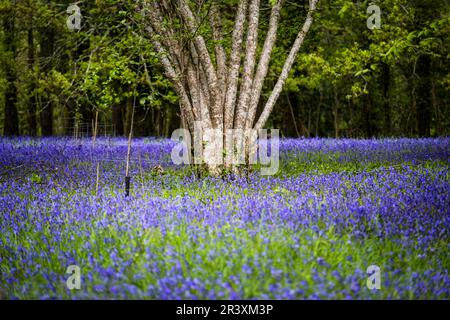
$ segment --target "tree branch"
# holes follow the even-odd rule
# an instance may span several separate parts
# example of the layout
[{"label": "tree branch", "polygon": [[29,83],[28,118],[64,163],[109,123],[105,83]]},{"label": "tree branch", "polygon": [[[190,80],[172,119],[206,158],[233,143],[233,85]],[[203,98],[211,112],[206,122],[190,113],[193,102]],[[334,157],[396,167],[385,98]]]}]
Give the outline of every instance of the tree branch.
[{"label": "tree branch", "polygon": [[[165,74],[172,83],[174,85],[174,89],[179,97],[181,110],[183,117],[185,117],[186,121],[191,132],[193,132],[194,126],[194,116],[192,106],[186,91],[179,76],[174,69],[167,55],[167,51],[166,51],[157,39],[152,40],[153,45],[158,53],[161,61],[165,70]],[[154,31],[151,26],[147,28],[151,34],[155,35]]]},{"label": "tree branch", "polygon": [[[215,43],[215,52],[217,68],[217,73],[219,85],[219,90],[221,109],[223,109],[225,93],[226,89],[226,54],[222,42],[223,41],[222,32],[221,20],[219,10],[219,5],[217,0],[213,0],[209,13],[210,23],[212,29],[213,39]],[[220,111],[223,113],[223,110]]]},{"label": "tree branch", "polygon": [[195,47],[192,43],[189,57],[188,72],[188,82],[191,89],[191,94],[193,106],[197,106],[197,108],[193,108],[198,111],[198,115],[194,115],[196,120],[200,120],[204,123],[207,128],[211,128],[211,121],[209,109],[208,102],[205,98],[204,90],[202,85],[201,76],[202,71],[199,62]]},{"label": "tree branch", "polygon": [[240,92],[234,128],[243,128],[246,122],[248,109],[249,107],[251,95],[254,70],[256,62],[256,54],[258,35],[259,12],[260,0],[251,0],[249,8],[249,18],[246,43],[246,51],[243,69],[242,84],[241,82]]},{"label": "tree branch", "polygon": [[[208,83],[211,93],[211,113],[212,125],[217,128],[222,127],[222,115],[219,96],[219,92],[217,75],[203,37],[197,34],[194,39],[194,43],[198,53],[200,61],[206,73]],[[196,29],[195,21],[196,20],[185,0],[178,0],[179,10],[190,33],[195,33]]]},{"label": "tree branch", "polygon": [[146,5],[146,10],[145,12],[153,29],[160,37],[160,41],[162,45],[166,48],[170,55],[172,63],[175,69],[179,74],[183,73],[182,54],[182,50],[183,46],[179,41],[175,39],[175,31],[164,23],[163,14],[163,10],[166,10],[160,4],[156,2],[152,2],[151,5],[146,2],[144,2]]},{"label": "tree branch", "polygon": [[245,127],[252,129],[257,108],[265,78],[267,74],[272,51],[276,40],[278,26],[281,8],[283,4],[284,0],[278,0],[276,4],[272,8],[269,24],[269,28],[264,43],[262,52],[254,78],[252,88],[252,92],[250,102],[249,110],[247,116]]},{"label": "tree branch", "polygon": [[232,45],[230,57],[229,68],[227,79],[227,88],[225,97],[224,116],[224,125],[225,129],[233,127],[235,104],[237,92],[239,70],[241,59],[241,49],[243,38],[245,20],[248,4],[248,0],[240,0],[237,11],[232,38]]},{"label": "tree branch", "polygon": [[303,43],[306,35],[310,28],[312,24],[313,20],[313,14],[316,8],[317,4],[319,0],[310,0],[310,7],[308,12],[307,17],[302,28],[298,34],[284,65],[282,71],[274,88],[254,128],[258,130],[262,128],[265,124],[280,94],[294,62],[297,54]]}]

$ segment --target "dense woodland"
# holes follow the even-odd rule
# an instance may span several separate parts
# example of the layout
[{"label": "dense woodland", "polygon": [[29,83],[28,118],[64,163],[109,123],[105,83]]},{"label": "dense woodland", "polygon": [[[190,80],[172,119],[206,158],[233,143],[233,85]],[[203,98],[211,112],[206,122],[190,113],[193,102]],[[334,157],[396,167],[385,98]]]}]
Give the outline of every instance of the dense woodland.
[{"label": "dense woodland", "polygon": [[[450,31],[449,0],[401,0],[369,1],[321,0],[315,15],[315,19],[266,127],[280,128],[282,136],[369,137],[413,136],[441,136],[450,134],[450,82],[449,41]],[[136,1],[126,0],[78,1],[82,16],[80,30],[71,31],[67,26],[69,0],[0,0],[0,129],[3,135],[24,135],[39,136],[85,134],[90,136],[97,115],[99,134],[124,135],[129,132],[134,109],[134,136],[169,136],[173,130],[181,126],[178,98],[165,76],[157,53],[137,16]],[[287,0],[282,10],[276,45],[273,51],[268,75],[264,84],[261,103],[268,98],[308,9],[308,0]],[[232,32],[237,0],[219,1],[224,35]],[[372,2],[381,8],[381,28],[369,30],[367,8]],[[258,37],[265,37],[272,1],[262,1]],[[210,6],[209,0],[198,0],[190,2],[200,17]],[[198,32],[207,34],[208,23],[199,25]],[[206,38],[208,47],[213,51],[214,39]],[[231,44],[224,40],[223,46],[228,53]]]}]

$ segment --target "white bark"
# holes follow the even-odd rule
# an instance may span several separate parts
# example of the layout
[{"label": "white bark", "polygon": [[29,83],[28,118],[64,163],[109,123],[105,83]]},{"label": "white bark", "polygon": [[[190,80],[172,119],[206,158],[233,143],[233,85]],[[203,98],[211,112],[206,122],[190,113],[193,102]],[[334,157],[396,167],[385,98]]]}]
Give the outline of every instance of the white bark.
[{"label": "white bark", "polygon": [[244,60],[242,81],[240,89],[239,102],[238,100],[237,111],[234,128],[243,128],[246,122],[248,109],[250,102],[254,70],[256,57],[256,53],[258,32],[259,12],[260,0],[251,0],[249,8],[249,18],[247,35],[245,60]]},{"label": "white bark", "polygon": [[[205,164],[212,159],[222,159],[223,144],[228,147],[233,140],[226,133],[227,129],[247,130],[252,128],[255,119],[257,108],[265,78],[268,72],[271,54],[275,44],[281,8],[284,0],[277,0],[271,11],[269,26],[258,64],[257,65],[258,29],[260,0],[239,0],[232,37],[231,50],[227,66],[227,57],[222,44],[221,23],[218,0],[214,0],[208,13],[214,44],[215,59],[212,59],[204,38],[199,33],[199,23],[204,20],[195,16],[189,7],[187,0],[161,0],[150,6],[148,1],[142,0],[147,6],[148,30],[151,34],[161,36],[152,38],[153,45],[158,53],[166,75],[172,83],[179,98],[182,117],[182,122],[186,122],[191,132],[198,126],[207,133],[202,134],[200,144],[207,143],[208,147],[206,154],[202,155]],[[305,22],[292,47],[276,84],[254,128],[258,130],[264,126],[279,96],[298,53],[311,26],[318,0],[310,0],[310,7]],[[243,41],[247,14],[248,23],[241,84],[238,99],[237,98]],[[175,36],[182,29],[186,29],[192,36],[192,42],[189,38],[185,44]],[[237,139],[246,144],[245,149],[246,156],[255,151],[247,145],[251,139],[241,139],[246,135],[238,135]],[[224,163],[227,168],[233,158],[232,150],[227,149]],[[209,135],[208,129],[216,129],[223,134],[223,140],[215,135]],[[209,165],[209,171],[217,173],[218,167]],[[172,23],[181,18],[182,27]]]},{"label": "white bark", "polygon": [[213,0],[210,11],[209,17],[213,35],[213,38],[215,42],[215,53],[217,69],[217,73],[219,86],[219,96],[221,108],[221,112],[223,113],[225,93],[226,89],[226,53],[224,48],[222,44],[223,39],[222,34],[222,28],[220,15],[219,10],[219,0]]},{"label": "white bark", "polygon": [[252,128],[253,126],[254,120],[264,81],[266,77],[268,70],[271,54],[276,41],[277,32],[281,8],[283,4],[284,0],[278,0],[272,9],[269,24],[269,28],[265,40],[261,55],[256,72],[254,78],[252,88],[252,92],[250,102],[249,110],[247,116],[245,128]]},{"label": "white bark", "polygon": [[194,42],[201,64],[205,71],[207,80],[211,93],[211,115],[212,125],[216,128],[222,128],[222,112],[217,75],[214,67],[204,39],[201,35],[198,34],[196,19],[185,0],[178,0],[179,10],[184,20],[185,25],[192,34],[195,35]]},{"label": "white bark", "polygon": [[162,11],[163,9],[158,2],[153,2],[145,6],[146,11],[146,15],[149,19],[149,21],[155,33],[161,37],[157,40],[163,45],[165,50],[169,52],[171,62],[174,68],[177,73],[182,73],[182,64],[183,66],[181,55],[181,45],[176,38],[172,29],[166,27],[166,25],[163,20],[163,15]]},{"label": "white bark", "polygon": [[[185,119],[190,130],[193,130],[194,120],[194,116],[191,103],[189,98],[180,78],[180,75],[176,73],[168,57],[168,54],[159,41],[153,39],[152,43],[159,55],[159,58],[165,70],[165,74],[172,83],[174,85],[174,89],[178,96],[180,100],[180,104],[182,115]],[[151,27],[147,27],[149,32],[154,35],[154,31]]]},{"label": "white bark", "polygon": [[224,116],[224,129],[228,128],[232,128],[234,119],[234,114],[238,83],[240,62],[241,62],[241,54],[243,37],[246,11],[247,13],[248,0],[241,0],[239,3],[235,20],[235,24],[232,37],[232,45],[229,63],[227,81],[227,88],[225,97]]}]

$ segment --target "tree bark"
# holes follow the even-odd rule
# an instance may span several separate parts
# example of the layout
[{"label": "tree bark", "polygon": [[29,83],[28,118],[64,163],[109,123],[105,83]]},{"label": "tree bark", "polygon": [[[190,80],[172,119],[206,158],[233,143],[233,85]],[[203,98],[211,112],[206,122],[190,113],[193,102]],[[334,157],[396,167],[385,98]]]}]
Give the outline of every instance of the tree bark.
[{"label": "tree bark", "polygon": [[211,94],[210,93],[211,101],[211,117],[213,128],[222,128],[222,124],[223,113],[221,105],[217,75],[210,56],[204,39],[197,31],[198,23],[185,0],[178,0],[179,10],[189,31],[194,35],[194,42],[198,55],[200,61],[205,72]]},{"label": "tree bark", "polygon": [[333,95],[334,101],[333,108],[334,124],[335,134],[335,138],[339,138],[339,104],[340,106],[338,94],[337,90],[336,85],[333,85]]},{"label": "tree bark", "polygon": [[[54,44],[56,33],[53,27],[51,26],[42,31],[42,35],[40,43],[41,51],[41,69],[43,73],[47,75],[51,69],[51,61],[53,57],[54,51]],[[40,114],[41,126],[41,132],[43,136],[51,136],[53,132],[53,103],[48,95],[47,102],[46,100]]]},{"label": "tree bark", "polygon": [[219,0],[213,0],[210,11],[210,22],[212,30],[213,39],[215,42],[215,53],[216,59],[217,71],[219,90],[219,98],[222,111],[224,107],[224,101],[226,86],[226,53],[224,48],[222,44],[223,39],[222,34],[222,27],[220,15],[219,10]]},{"label": "tree bark", "polygon": [[249,17],[247,34],[246,45],[246,51],[243,68],[243,72],[239,98],[237,107],[237,111],[234,128],[238,128],[239,129],[244,128],[247,119],[247,115],[249,108],[255,62],[256,58],[256,54],[258,31],[259,12],[260,0],[251,0],[249,8]]},{"label": "tree bark", "polygon": [[416,90],[416,100],[417,98],[416,107],[417,124],[418,132],[419,136],[424,137],[430,136],[431,118],[431,82],[430,78],[431,60],[428,55],[423,55],[418,58],[416,69],[416,73],[419,77]]},{"label": "tree bark", "polygon": [[4,135],[18,135],[19,133],[18,113],[16,104],[18,94],[16,84],[17,77],[15,69],[16,51],[16,39],[15,16],[14,9],[9,7],[8,14],[5,16],[3,25],[5,34],[4,39],[4,43],[6,51],[9,56],[9,61],[5,65],[5,70],[6,88],[4,94],[5,103],[4,112]]},{"label": "tree bark", "polygon": [[364,120],[364,124],[365,134],[367,138],[368,138],[372,137],[373,133],[372,126],[372,118],[371,120],[372,114],[372,104],[373,106],[372,98],[373,100],[371,90],[369,90],[368,94],[365,95],[365,101],[363,110],[364,112],[364,116],[363,114]]},{"label": "tree bark", "polygon": [[228,129],[233,127],[234,116],[235,110],[235,106],[239,76],[239,70],[241,59],[241,54],[245,20],[248,4],[248,0],[241,0],[238,6],[232,38],[232,43],[227,81],[227,88],[225,97],[224,124],[224,128]]},{"label": "tree bark", "polygon": [[112,113],[115,135],[123,136],[125,131],[124,132],[123,112],[122,110],[123,108],[121,104],[115,104],[117,105],[113,105],[112,109],[113,109]]},{"label": "tree bark", "polygon": [[319,135],[319,130],[321,114],[321,108],[323,99],[323,95],[322,91],[320,91],[320,95],[318,104],[317,108],[317,112],[315,128],[315,137],[317,138]]},{"label": "tree bark", "polygon": [[[146,29],[152,36],[152,42],[159,55],[167,77],[171,81],[180,100],[182,122],[186,122],[192,135],[195,128],[206,129],[218,129],[221,133],[217,139],[217,133],[212,133],[208,130],[201,134],[199,145],[207,145],[208,154],[204,153],[202,161],[213,157],[223,159],[226,168],[230,157],[223,157],[223,145],[227,146],[230,138],[225,129],[244,129],[252,127],[263,85],[267,72],[271,54],[275,41],[282,0],[277,0],[272,8],[268,33],[266,37],[259,62],[256,61],[258,41],[258,32],[260,0],[239,0],[232,36],[230,55],[228,59],[222,44],[221,22],[217,0],[213,0],[206,15],[200,17],[203,8],[199,8],[197,17],[191,10],[187,0],[152,2],[152,6],[146,6],[144,1],[144,13],[149,19]],[[299,33],[283,68],[282,72],[257,125],[263,126],[279,95],[297,54],[312,23],[312,15],[319,0],[310,0],[311,5],[303,27]],[[248,19],[244,60],[242,68],[242,76],[238,95],[239,76],[244,35],[247,15]],[[203,35],[205,29],[201,25],[205,18],[209,18],[209,38]],[[205,39],[212,39],[214,43],[210,54]],[[172,42],[171,37],[179,32],[179,41]],[[217,166],[208,166],[209,172],[217,170]],[[245,145],[246,154],[253,152]],[[227,155],[230,150],[224,150]]]},{"label": "tree bark", "polygon": [[286,93],[286,98],[290,111],[290,112],[294,126],[297,138],[298,137],[302,136],[301,135],[298,129],[296,119],[293,108],[292,104],[290,100],[289,95],[290,94]]},{"label": "tree bark", "polygon": [[[178,96],[180,100],[181,115],[186,122],[189,129],[193,132],[194,128],[194,115],[192,110],[192,106],[186,91],[183,85],[179,74],[177,74],[168,57],[166,50],[162,46],[160,42],[156,40],[153,40],[152,43],[159,55],[161,61],[165,70],[165,74],[174,85],[174,89]],[[150,33],[154,35],[154,30],[150,26],[148,29]]]},{"label": "tree bark", "polygon": [[433,109],[435,116],[435,127],[436,135],[438,136],[442,135],[441,124],[441,119],[440,110],[437,97],[436,94],[436,81],[433,79],[431,83],[431,97]]},{"label": "tree bark", "polygon": [[383,130],[384,136],[390,136],[392,131],[391,126],[391,108],[389,95],[390,81],[390,69],[388,64],[386,63],[382,63],[382,74],[381,79],[383,86],[383,116],[384,114],[383,121]]},{"label": "tree bark", "polygon": [[271,55],[276,39],[281,7],[282,7],[284,0],[278,0],[276,4],[272,8],[269,24],[269,27],[263,47],[262,52],[257,68],[253,82],[252,87],[252,91],[250,103],[249,110],[246,121],[246,128],[252,128],[254,123],[256,113],[261,93],[263,86],[268,70]]},{"label": "tree bark", "polygon": [[32,27],[28,31],[28,66],[32,79],[29,86],[28,91],[29,96],[28,105],[28,121],[29,133],[32,137],[37,135],[37,125],[36,112],[37,100],[36,96],[34,92],[35,88],[34,74],[35,56],[34,35],[34,31]]}]

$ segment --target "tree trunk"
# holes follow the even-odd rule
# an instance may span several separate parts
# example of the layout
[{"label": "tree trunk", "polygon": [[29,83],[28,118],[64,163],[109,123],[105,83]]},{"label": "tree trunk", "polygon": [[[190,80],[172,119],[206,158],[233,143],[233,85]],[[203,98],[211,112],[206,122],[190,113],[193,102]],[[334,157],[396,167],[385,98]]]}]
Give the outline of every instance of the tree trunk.
[{"label": "tree trunk", "polygon": [[323,100],[323,94],[321,90],[320,91],[319,95],[319,100],[317,110],[316,122],[315,127],[315,137],[318,137],[319,135],[319,129],[321,117],[321,108]]},{"label": "tree trunk", "polygon": [[308,109],[307,126],[307,137],[309,138],[311,135],[311,115],[312,113],[311,106],[312,105],[308,104]]},{"label": "tree trunk", "polygon": [[10,60],[5,65],[5,72],[6,86],[4,94],[5,103],[4,112],[5,121],[4,130],[4,135],[18,135],[19,133],[18,113],[16,104],[17,102],[17,91],[16,82],[17,78],[15,69],[16,49],[16,40],[15,19],[14,10],[11,8],[6,16],[4,20],[4,33],[5,31],[4,42],[5,48]]},{"label": "tree trunk", "polygon": [[302,136],[301,135],[298,129],[296,119],[293,108],[292,104],[290,100],[289,95],[290,94],[286,93],[286,98],[290,111],[291,116],[292,118],[292,122],[293,122],[297,138],[298,137]]},{"label": "tree trunk", "polygon": [[333,93],[334,101],[333,108],[334,124],[335,134],[335,138],[339,138],[339,113],[338,115],[339,109],[339,99],[337,89],[335,85],[333,87]]},{"label": "tree trunk", "polygon": [[365,95],[365,100],[366,100],[364,104],[363,113],[365,134],[367,138],[372,137],[373,134],[371,121],[372,111],[372,95],[370,90],[369,93]]},{"label": "tree trunk", "polygon": [[126,106],[125,111],[126,109],[125,116],[125,124],[124,128],[125,132],[125,135],[128,135],[130,131],[131,127],[131,123],[133,111],[133,97],[128,97],[127,101],[126,102]]},{"label": "tree trunk", "polygon": [[233,127],[233,124],[235,112],[235,106],[239,75],[239,70],[241,59],[241,49],[243,39],[245,19],[246,11],[247,13],[248,0],[241,0],[238,6],[232,38],[232,43],[229,67],[227,78],[227,84],[224,109],[224,129],[228,129]]},{"label": "tree trunk", "polygon": [[418,58],[416,69],[416,73],[418,77],[418,81],[416,89],[416,108],[417,124],[418,132],[419,136],[424,137],[430,136],[431,116],[431,96],[432,92],[431,87],[430,71],[431,67],[431,58],[427,55],[423,55]]},{"label": "tree trunk", "polygon": [[355,137],[354,134],[354,124],[353,107],[354,105],[353,98],[349,99],[348,100],[348,105],[350,114],[349,125],[349,130],[351,134],[351,138]]},{"label": "tree trunk", "polygon": [[29,92],[28,111],[28,121],[29,133],[32,137],[37,135],[37,123],[36,114],[37,98],[34,92],[35,88],[34,68],[35,62],[35,55],[34,36],[34,32],[32,27],[28,31],[28,63],[29,69],[31,76],[31,80],[28,91]]},{"label": "tree trunk", "polygon": [[[51,61],[53,57],[54,53],[54,43],[56,34],[54,29],[51,25],[50,27],[44,29],[41,33],[42,35],[40,44],[41,50],[41,68],[42,72],[47,76],[51,69]],[[53,133],[53,103],[49,95],[43,106],[40,114],[41,126],[41,132],[43,136],[51,136]]]},{"label": "tree trunk", "polygon": [[382,68],[381,79],[383,86],[383,113],[384,117],[383,118],[383,134],[386,138],[391,135],[391,109],[389,93],[390,83],[390,69],[388,63],[382,63]]},{"label": "tree trunk", "polygon": [[113,122],[115,134],[119,136],[124,136],[123,115],[122,109],[123,109],[121,104],[115,104],[117,105],[113,105],[112,112]]},{"label": "tree trunk", "polygon": [[259,10],[260,2],[259,0],[251,0],[249,8],[249,17],[247,34],[246,45],[246,52],[243,67],[243,72],[237,108],[237,112],[235,120],[235,128],[243,128],[246,124],[249,109],[253,79],[254,70],[256,59],[256,53],[258,33]]},{"label": "tree trunk", "polygon": [[63,121],[64,129],[63,134],[67,136],[74,135],[75,131],[75,118],[76,114],[75,109],[75,102],[73,99],[69,99],[64,109],[64,115],[65,121]]},{"label": "tree trunk", "polygon": [[433,78],[431,85],[432,86],[431,90],[431,94],[432,104],[435,116],[435,132],[437,136],[441,136],[442,135],[441,124],[441,119],[440,110],[437,97],[436,94],[436,83],[434,79]]}]

